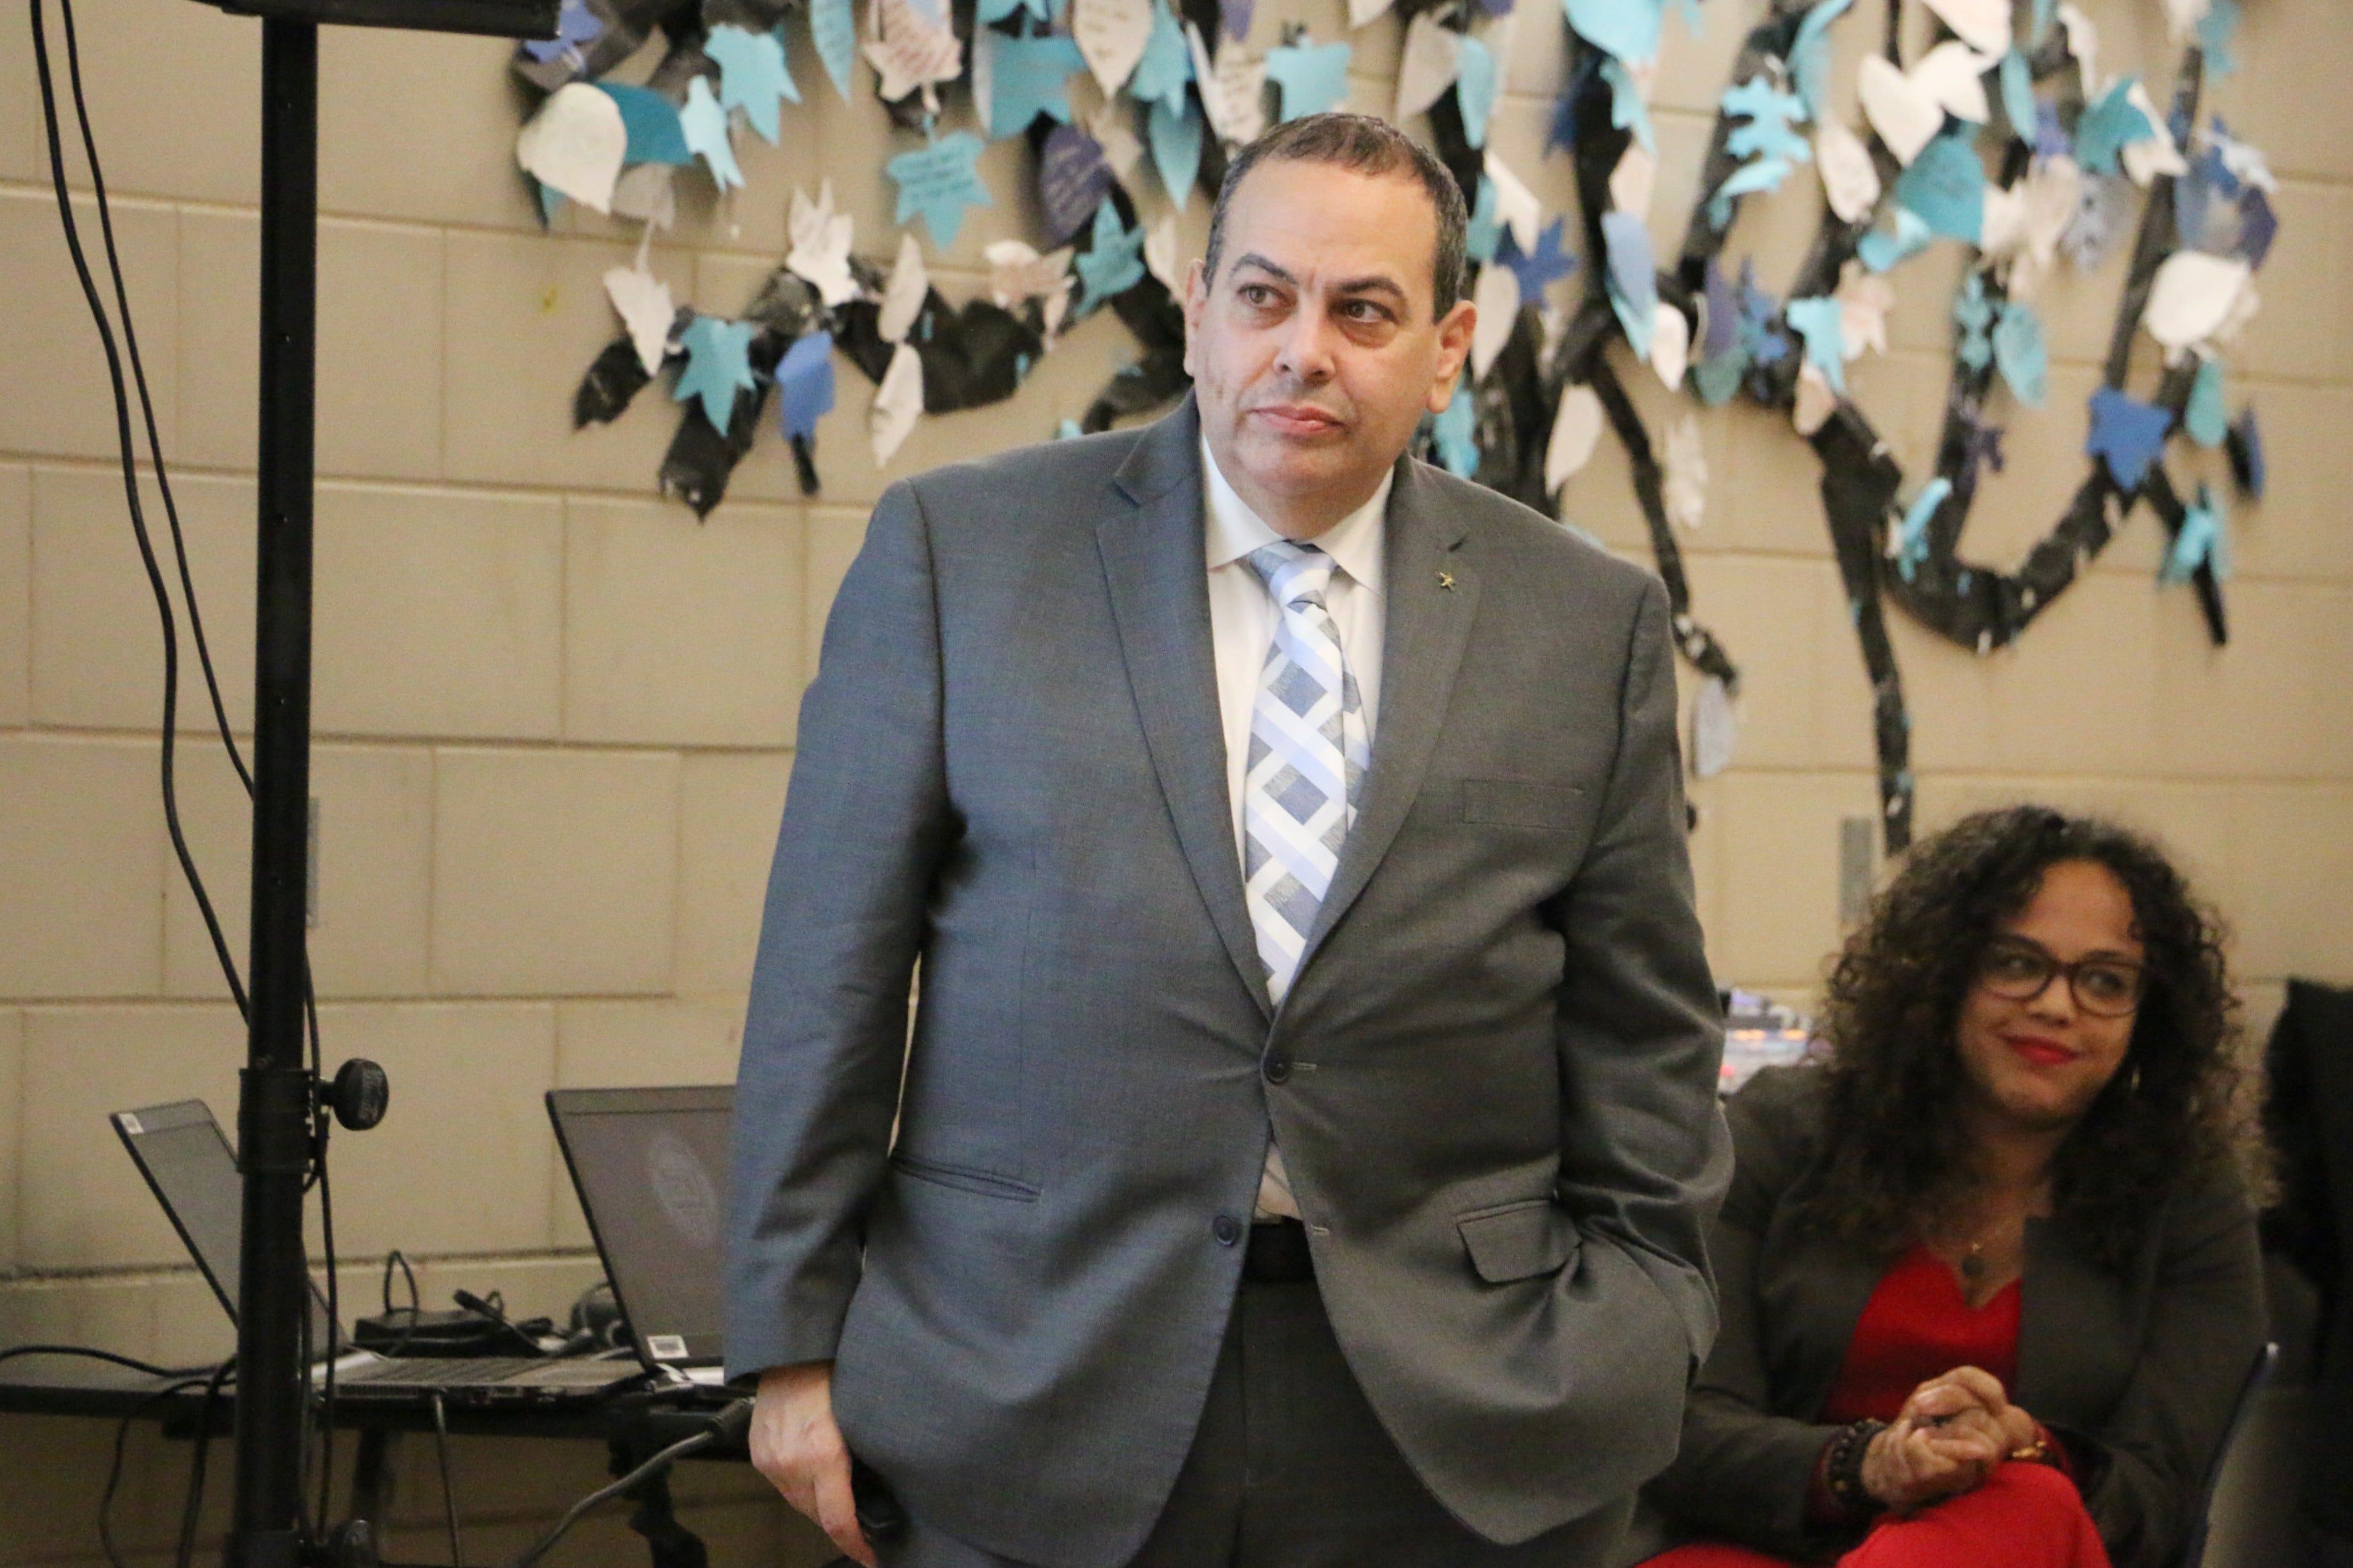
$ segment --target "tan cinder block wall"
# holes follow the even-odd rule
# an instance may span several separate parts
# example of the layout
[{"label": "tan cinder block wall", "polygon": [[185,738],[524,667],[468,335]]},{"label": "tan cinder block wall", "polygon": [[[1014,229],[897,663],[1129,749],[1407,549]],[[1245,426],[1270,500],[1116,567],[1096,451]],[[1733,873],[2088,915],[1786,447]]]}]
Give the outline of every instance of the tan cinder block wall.
[{"label": "tan cinder block wall", "polygon": [[[869,503],[892,474],[1050,436],[1134,349],[1109,314],[1077,327],[1010,404],[921,424],[888,474],[864,450],[865,384],[848,368],[818,449],[827,493],[804,501],[771,431],[707,524],[652,491],[674,419],[657,389],[614,428],[570,432],[570,391],[615,326],[597,280],[638,237],[575,208],[543,235],[510,154],[520,106],[498,41],[331,30],[322,42],[316,754],[322,836],[316,963],[327,1052],[383,1060],[396,1086],[386,1126],[335,1144],[345,1300],[371,1307],[385,1248],[417,1258],[427,1299],[498,1286],[522,1309],[558,1311],[596,1270],[537,1101],[548,1085],[712,1081],[730,1077],[798,696]],[[103,1122],[108,1110],[191,1094],[231,1117],[241,1036],[163,834],[155,784],[161,648],[114,468],[112,408],[49,195],[25,10],[0,12],[0,1343],[58,1338],[185,1363],[224,1353],[227,1329]],[[2121,812],[2173,843],[2238,925],[2238,964],[2258,1024],[2289,975],[2353,976],[2353,535],[2336,501],[2353,480],[2353,12],[2333,0],[2261,0],[2213,104],[2273,158],[2284,227],[2233,383],[2261,404],[2274,475],[2269,503],[2238,510],[2231,648],[2209,649],[2190,595],[2154,585],[2160,530],[2147,515],[2016,648],[1981,660],[1896,621],[1927,827],[1980,803],[2029,795]],[[188,0],[81,0],[81,44],[147,374],[234,725],[250,722],[259,27]],[[1714,485],[1705,525],[1684,538],[1697,605],[1747,672],[1737,764],[1694,791],[1704,818],[1694,846],[1713,959],[1722,978],[1802,997],[1837,940],[1837,821],[1874,808],[1866,689],[1829,551],[1811,455],[1779,419],[1742,408],[1702,418]],[[796,26],[784,146],[742,140],[748,189],[726,204],[692,194],[650,263],[686,300],[732,313],[780,257],[790,188],[828,177],[867,256],[894,253],[883,115],[869,99],[839,103]],[[2056,357],[2051,408],[2013,420],[2009,465],[1975,509],[1970,552],[2006,564],[2047,526],[2082,474],[2083,405],[2113,315],[2116,268],[2048,301]],[[0,1564],[91,1561],[107,1434],[86,1422],[0,1420]],[[1858,395],[1915,474],[1931,454],[1946,377],[1951,254],[1905,268],[1890,354],[1856,366]],[[1651,226],[1663,247],[1679,239],[1715,98],[1759,0],[1706,0],[1702,37],[1671,18],[1655,108],[1664,164]],[[511,1553],[553,1508],[600,1479],[593,1449],[461,1441],[458,1457],[472,1560]],[[191,659],[184,663],[182,795],[187,828],[241,960],[246,914],[243,801],[215,745]],[[1565,64],[1557,9],[1525,0],[1493,144],[1556,210],[1573,203],[1567,162],[1543,142]],[[723,1561],[824,1556],[740,1471],[700,1471],[682,1486]],[[981,247],[1032,229],[1018,148],[998,143],[982,164],[997,197],[930,267],[951,300],[982,289]],[[132,1442],[120,1533],[142,1563],[169,1549],[186,1455],[146,1432]],[[1817,189],[1802,168],[1783,195],[1744,216],[1732,246],[1781,279],[1811,232]],[[1648,550],[1620,457],[1607,444],[1563,510],[1634,559]],[[2173,65],[2157,0],[2099,0],[2105,65],[2168,81]],[[440,1554],[429,1453],[410,1445],[392,1551]],[[1391,102],[1400,27],[1388,17],[1356,34],[1355,105]],[[1250,42],[1271,47],[1287,18],[1340,37],[1338,0],[1267,0]],[[1847,68],[1881,26],[1882,0],[1862,0],[1838,30]],[[1655,430],[1676,407],[1645,370],[1629,377]],[[570,1560],[637,1560],[610,1522]],[[1207,203],[1196,195],[1184,231],[1198,249]]]}]

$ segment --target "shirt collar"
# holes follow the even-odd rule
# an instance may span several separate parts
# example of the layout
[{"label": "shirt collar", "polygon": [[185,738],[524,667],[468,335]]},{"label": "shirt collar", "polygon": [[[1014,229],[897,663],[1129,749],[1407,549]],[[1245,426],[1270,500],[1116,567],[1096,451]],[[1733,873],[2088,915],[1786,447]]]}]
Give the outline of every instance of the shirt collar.
[{"label": "shirt collar", "polygon": [[[1227,481],[1205,439],[1200,443],[1205,498],[1207,564],[1211,571],[1232,563],[1282,537],[1244,501]],[[1386,510],[1396,474],[1392,467],[1368,500],[1314,541],[1356,584],[1377,595],[1383,593],[1383,566]]]}]

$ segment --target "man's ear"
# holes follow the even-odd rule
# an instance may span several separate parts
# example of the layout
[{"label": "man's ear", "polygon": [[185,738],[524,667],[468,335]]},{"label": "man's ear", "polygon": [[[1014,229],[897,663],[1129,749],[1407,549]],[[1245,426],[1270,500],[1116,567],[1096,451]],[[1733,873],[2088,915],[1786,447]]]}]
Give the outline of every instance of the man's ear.
[{"label": "man's ear", "polygon": [[1430,390],[1425,404],[1431,414],[1442,413],[1452,399],[1461,371],[1471,352],[1476,322],[1476,307],[1469,299],[1458,301],[1437,323],[1439,347]]},{"label": "man's ear", "polygon": [[1186,327],[1186,342],[1184,367],[1188,375],[1196,375],[1193,355],[1194,343],[1199,332],[1201,318],[1208,303],[1208,279],[1202,259],[1197,258],[1189,265],[1186,278],[1182,306]]}]

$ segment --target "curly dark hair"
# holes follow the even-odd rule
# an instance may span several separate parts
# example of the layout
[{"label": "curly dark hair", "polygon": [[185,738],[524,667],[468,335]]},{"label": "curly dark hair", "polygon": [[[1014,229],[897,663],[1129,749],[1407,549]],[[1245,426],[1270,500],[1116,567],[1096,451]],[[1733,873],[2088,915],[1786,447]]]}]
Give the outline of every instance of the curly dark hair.
[{"label": "curly dark hair", "polygon": [[2123,1267],[2162,1197],[2179,1184],[2229,1172],[2253,1184],[2261,1170],[2236,1044],[2236,1001],[2227,979],[2222,925],[2152,841],[2125,827],[2036,805],[1975,813],[1918,846],[1846,944],[1829,979],[1820,1032],[1828,1047],[1825,1163],[1808,1206],[1810,1219],[1844,1239],[1878,1253],[1893,1253],[1949,1219],[1969,1194],[1973,1167],[1951,1109],[1962,1088],[1956,1025],[1995,930],[2031,903],[2048,868],[2063,861],[2094,861],[2114,873],[2129,895],[2148,981],[2123,1065],[2061,1147],[2052,1175],[2054,1215],[2105,1265]]}]

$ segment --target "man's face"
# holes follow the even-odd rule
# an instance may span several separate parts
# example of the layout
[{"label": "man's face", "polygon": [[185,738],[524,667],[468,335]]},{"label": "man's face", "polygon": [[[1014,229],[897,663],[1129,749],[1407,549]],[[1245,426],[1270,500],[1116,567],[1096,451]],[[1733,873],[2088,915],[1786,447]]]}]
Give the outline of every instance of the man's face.
[{"label": "man's face", "polygon": [[1474,310],[1466,301],[1433,318],[1437,216],[1426,193],[1409,174],[1368,176],[1325,164],[1276,160],[1254,167],[1229,200],[1218,276],[1209,278],[1197,260],[1187,281],[1187,369],[1193,375],[1204,436],[1228,482],[1271,526],[1295,539],[1318,534],[1367,500],[1409,441],[1423,414],[1444,409],[1470,345]]}]

